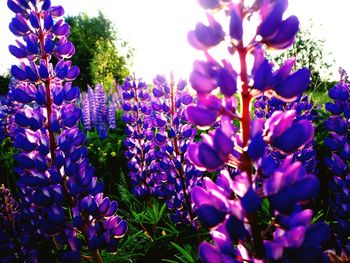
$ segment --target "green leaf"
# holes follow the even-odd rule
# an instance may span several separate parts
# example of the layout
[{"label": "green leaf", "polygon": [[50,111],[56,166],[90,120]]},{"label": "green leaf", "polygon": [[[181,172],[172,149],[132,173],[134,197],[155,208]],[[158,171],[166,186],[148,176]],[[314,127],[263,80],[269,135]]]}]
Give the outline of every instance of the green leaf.
[{"label": "green leaf", "polygon": [[176,255],[175,256],[183,262],[187,263],[189,262],[194,263],[197,261],[192,257],[191,252],[187,251],[190,250],[191,250],[191,245],[190,247],[187,243],[187,247],[186,245],[185,248],[182,247],[176,243],[172,242],[170,242],[171,245],[180,252],[180,254],[185,258],[180,257]]}]

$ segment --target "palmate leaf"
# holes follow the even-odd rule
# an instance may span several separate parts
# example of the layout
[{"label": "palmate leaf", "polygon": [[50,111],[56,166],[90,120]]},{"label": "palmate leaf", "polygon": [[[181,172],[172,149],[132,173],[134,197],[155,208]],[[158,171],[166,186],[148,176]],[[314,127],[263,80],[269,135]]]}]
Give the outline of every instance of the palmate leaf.
[{"label": "palmate leaf", "polygon": [[116,253],[112,254],[105,252],[101,254],[105,262],[136,262],[138,258],[144,257],[148,250],[151,245],[150,239],[145,235],[143,230],[131,234],[133,235],[128,235],[126,240],[121,243],[119,248]]},{"label": "palmate leaf", "polygon": [[143,221],[144,223],[153,224],[157,224],[162,218],[166,210],[166,206],[165,202],[160,208],[160,202],[157,200],[153,199],[152,206],[153,207],[147,207],[147,212],[146,210],[145,216]]}]

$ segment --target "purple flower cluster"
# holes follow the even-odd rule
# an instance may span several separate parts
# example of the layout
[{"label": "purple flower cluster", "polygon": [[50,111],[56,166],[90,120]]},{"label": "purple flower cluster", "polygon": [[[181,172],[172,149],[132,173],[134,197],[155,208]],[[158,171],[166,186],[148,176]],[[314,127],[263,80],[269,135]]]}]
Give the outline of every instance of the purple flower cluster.
[{"label": "purple flower cluster", "polygon": [[[304,119],[312,121],[314,120],[313,103],[309,101],[307,96],[300,97],[292,102],[286,102],[276,97],[260,96],[262,97],[258,97],[254,103],[255,111],[254,113],[256,117],[267,120],[276,111],[283,111],[294,110],[296,113],[296,120],[300,120]],[[316,166],[317,162],[316,157],[316,153],[314,149],[314,139],[303,148],[295,151],[293,155],[295,159],[303,163],[308,173],[315,173]],[[276,164],[280,164],[286,155],[278,151],[274,151],[271,147],[270,152],[276,162]]]},{"label": "purple flower cluster", "polygon": [[82,114],[82,123],[85,130],[91,130],[94,126],[98,132],[101,139],[108,137],[106,122],[109,129],[116,129],[116,116],[117,104],[113,96],[108,96],[102,85],[97,84],[94,89],[88,86],[88,90],[86,93],[82,93],[80,104],[81,104]]},{"label": "purple flower cluster", "polygon": [[7,129],[7,117],[8,111],[9,111],[5,101],[5,99],[1,100],[0,101],[0,142],[1,142],[8,136]]},{"label": "purple flower cluster", "polygon": [[[190,122],[204,129],[212,126],[219,120],[221,125],[203,137],[203,141],[189,146],[187,154],[194,165],[200,169],[210,171],[221,170],[215,182],[209,178],[204,178],[204,187],[194,187],[191,194],[197,216],[203,225],[210,228],[210,232],[215,245],[205,242],[199,245],[199,257],[204,262],[234,262],[268,260],[268,261],[321,262],[325,258],[320,247],[328,239],[329,230],[326,224],[322,223],[311,224],[312,211],[304,207],[313,198],[317,196],[320,184],[316,176],[307,172],[301,162],[294,160],[293,155],[295,151],[300,150],[312,141],[314,130],[312,123],[308,119],[298,118],[297,109],[292,109],[285,111],[277,110],[265,119],[251,119],[252,103],[254,99],[263,95],[274,95],[286,102],[295,101],[307,88],[310,81],[310,72],[305,68],[292,72],[294,59],[290,59],[277,70],[273,70],[272,64],[264,56],[263,48],[285,49],[293,43],[299,27],[298,18],[284,15],[288,5],[288,0],[276,0],[256,1],[252,6],[243,1],[200,1],[201,6],[207,10],[209,25],[198,23],[195,29],[188,34],[189,43],[197,49],[205,51],[206,61],[196,61],[190,77],[190,83],[197,92],[197,103],[187,107],[185,114]],[[216,61],[210,53],[213,48],[223,42],[227,42],[229,53],[239,59],[240,71],[235,71],[229,60]],[[255,34],[250,34],[244,30],[243,26],[252,17],[259,21]],[[224,27],[215,19],[221,12],[228,17],[229,27]],[[270,149],[277,151],[286,156],[280,163],[276,164]],[[235,132],[234,121],[240,121],[240,131]],[[251,57],[254,62],[250,68],[247,62]],[[232,173],[230,167],[234,168],[236,172]],[[224,28],[228,28],[229,32],[225,33]],[[239,98],[238,104],[235,97]]]},{"label": "purple flower cluster", "polygon": [[335,247],[338,253],[345,252],[346,256],[350,254],[350,243],[349,239],[350,233],[350,170],[349,162],[350,158],[350,139],[349,132],[350,128],[349,124],[350,116],[350,85],[343,77],[347,75],[342,74],[342,80],[331,89],[329,90],[328,95],[334,102],[327,102],[325,106],[327,111],[331,113],[330,117],[324,121],[324,125],[329,132],[329,136],[325,138],[325,144],[331,150],[331,155],[325,158],[325,162],[331,173],[330,187],[331,193],[330,207],[333,215],[337,222],[334,227],[338,243]]},{"label": "purple flower cluster", "polygon": [[155,145],[153,141],[154,134],[151,128],[151,107],[150,103],[151,97],[148,91],[148,87],[145,82],[127,77],[122,87],[123,92],[122,96],[124,101],[122,108],[124,110],[123,121],[127,123],[126,133],[127,137],[124,144],[127,149],[124,154],[128,160],[128,167],[132,185],[132,191],[134,195],[138,197],[145,196],[151,197],[153,184],[152,175],[156,170],[155,155],[154,151]]},{"label": "purple flower cluster", "polygon": [[128,165],[133,186],[133,193],[137,196],[152,196],[164,199],[171,214],[171,219],[177,223],[190,223],[194,218],[190,198],[190,192],[193,187],[200,184],[202,173],[189,162],[186,154],[188,146],[193,140],[197,132],[187,121],[184,112],[185,106],[192,103],[193,99],[187,90],[185,81],[181,80],[176,85],[173,78],[169,84],[164,76],[158,75],[153,82],[152,96],[147,91],[147,86],[143,83],[128,78],[122,87],[124,91],[123,96],[125,102],[123,106],[125,113],[123,118],[127,123],[127,138],[124,143],[128,149],[125,154],[129,161]]},{"label": "purple flower cluster", "polygon": [[11,138],[11,140],[13,140],[15,136],[17,127],[15,120],[15,116],[14,118],[16,112],[23,107],[23,104],[16,101],[14,99],[12,95],[13,91],[16,87],[17,86],[17,82],[15,79],[11,79],[9,86],[9,90],[6,98],[0,100],[0,142],[4,140],[7,137]]},{"label": "purple flower cluster", "polygon": [[[52,241],[58,250],[60,261],[79,262],[87,245],[91,257],[97,261],[102,261],[98,250],[103,249],[113,252],[117,250],[119,238],[123,236],[127,230],[127,223],[115,214],[118,207],[117,202],[103,196],[104,185],[94,175],[94,169],[87,158],[87,148],[83,146],[85,138],[84,134],[76,127],[81,115],[81,111],[75,104],[80,92],[78,87],[73,87],[70,81],[76,78],[79,73],[78,67],[72,65],[69,59],[75,52],[73,44],[68,40],[70,26],[61,18],[65,12],[61,6],[52,6],[49,0],[32,0],[28,1],[8,0],[8,7],[16,14],[9,26],[11,31],[23,40],[17,40],[17,45],[10,45],[9,50],[13,55],[21,60],[19,66],[12,66],[11,71],[12,75],[18,82],[11,95],[17,102],[24,103],[22,108],[15,113],[15,120],[18,127],[13,145],[22,151],[15,157],[18,162],[17,172],[20,176],[18,182],[20,190],[19,194],[24,213],[28,215],[37,235],[43,240]],[[51,61],[52,56],[58,59],[57,64]]]},{"label": "purple flower cluster", "polygon": [[2,185],[0,189],[0,254],[1,262],[38,262],[36,250],[30,247],[32,244],[34,236],[30,236],[31,227],[25,214],[21,210],[17,202],[13,197],[10,191]]},{"label": "purple flower cluster", "polygon": [[155,152],[157,167],[157,171],[153,174],[153,179],[157,188],[153,194],[158,197],[165,198],[168,209],[172,212],[170,216],[174,222],[190,223],[194,218],[190,198],[190,193],[193,187],[201,184],[202,173],[193,166],[189,161],[186,154],[188,146],[193,140],[198,131],[189,124],[188,125],[184,112],[185,107],[193,102],[193,98],[189,93],[184,80],[179,80],[176,86],[172,78],[169,84],[164,76],[158,75],[154,80],[154,84],[152,102],[152,128],[154,132]]}]

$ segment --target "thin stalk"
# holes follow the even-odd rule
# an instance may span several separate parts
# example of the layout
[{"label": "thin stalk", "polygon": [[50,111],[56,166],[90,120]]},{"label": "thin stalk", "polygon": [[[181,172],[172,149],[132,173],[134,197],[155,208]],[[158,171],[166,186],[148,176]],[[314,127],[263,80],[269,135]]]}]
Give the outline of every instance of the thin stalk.
[{"label": "thin stalk", "polygon": [[[250,115],[251,109],[251,101],[252,97],[250,93],[250,89],[248,83],[247,66],[246,59],[247,53],[247,49],[241,43],[238,49],[239,56],[240,60],[241,69],[240,76],[242,82],[241,101],[241,124],[242,148],[245,149],[247,148],[250,136],[250,125],[251,119]],[[251,228],[252,234],[252,243],[256,254],[255,256],[260,259],[264,259],[265,252],[263,242],[260,233],[260,229],[259,224],[256,213],[246,215]],[[243,156],[242,160],[243,164],[242,168],[248,175],[249,180],[251,185],[253,184],[252,173],[252,163],[250,158],[246,150],[243,152]]]},{"label": "thin stalk", "polygon": [[99,252],[99,250],[93,250],[92,252],[92,256],[95,262],[99,263],[103,263],[103,260]]},{"label": "thin stalk", "polygon": [[[47,127],[49,134],[49,140],[51,161],[49,165],[51,166],[54,164],[55,160],[55,146],[56,148],[55,136],[52,130],[51,129],[51,124],[52,104],[51,91],[50,87],[51,83],[51,77],[49,77],[45,82],[44,80],[45,87],[46,99],[47,121]],[[44,58],[46,68],[49,69],[49,57],[45,50],[45,34],[41,25],[40,24],[39,31],[40,47],[42,55],[43,60]],[[38,18],[40,18],[40,13],[36,12]]]}]

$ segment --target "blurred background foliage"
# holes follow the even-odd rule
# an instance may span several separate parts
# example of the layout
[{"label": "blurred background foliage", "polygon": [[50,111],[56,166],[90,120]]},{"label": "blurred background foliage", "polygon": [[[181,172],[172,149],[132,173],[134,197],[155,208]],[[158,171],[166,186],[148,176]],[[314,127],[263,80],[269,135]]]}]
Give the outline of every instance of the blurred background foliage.
[{"label": "blurred background foliage", "polygon": [[94,85],[98,83],[109,89],[114,86],[114,82],[121,84],[127,75],[129,75],[129,69],[133,56],[134,51],[127,42],[120,37],[117,30],[110,20],[99,10],[98,16],[94,17],[90,17],[83,13],[76,16],[70,16],[66,17],[66,21],[71,27],[70,40],[75,46],[76,52],[72,59],[73,65],[79,65],[80,71],[80,75],[73,83],[78,86],[83,90],[86,90],[87,85]]}]

